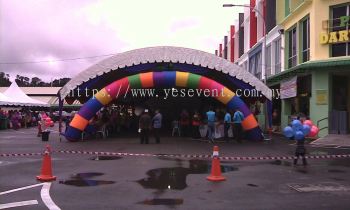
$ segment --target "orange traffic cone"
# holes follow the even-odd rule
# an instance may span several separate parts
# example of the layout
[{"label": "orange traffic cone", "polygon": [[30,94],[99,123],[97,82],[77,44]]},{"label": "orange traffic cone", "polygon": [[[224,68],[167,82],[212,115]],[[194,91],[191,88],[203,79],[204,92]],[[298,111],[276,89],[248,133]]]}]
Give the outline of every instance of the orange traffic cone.
[{"label": "orange traffic cone", "polygon": [[219,155],[219,148],[218,146],[214,146],[213,151],[213,157],[211,171],[211,175],[207,177],[207,180],[216,182],[219,181],[225,181],[226,179],[225,177],[221,175],[221,169]]},{"label": "orange traffic cone", "polygon": [[51,157],[50,154],[51,150],[48,144],[46,147],[46,151],[44,153],[42,165],[41,174],[38,176],[36,178],[41,181],[51,181],[56,180],[56,176],[53,176],[52,173]]}]

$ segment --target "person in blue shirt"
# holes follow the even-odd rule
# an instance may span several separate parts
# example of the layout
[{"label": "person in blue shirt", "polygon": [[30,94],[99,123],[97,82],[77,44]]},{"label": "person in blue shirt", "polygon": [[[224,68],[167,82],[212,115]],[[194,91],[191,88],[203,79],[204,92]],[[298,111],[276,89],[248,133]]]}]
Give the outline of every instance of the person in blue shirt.
[{"label": "person in blue shirt", "polygon": [[154,134],[156,141],[157,144],[161,143],[160,142],[160,138],[159,133],[162,126],[162,116],[159,110],[158,109],[155,111],[155,115],[152,120],[153,126]]},{"label": "person in blue shirt", "polygon": [[210,142],[213,143],[214,143],[214,139],[215,125],[215,113],[211,107],[210,107],[208,112],[206,113],[207,117],[208,129],[208,137]]},{"label": "person in blue shirt", "polygon": [[238,143],[242,143],[242,139],[241,141],[242,135],[242,126],[241,124],[244,118],[244,116],[242,112],[237,109],[236,110],[233,116],[233,125],[234,137],[235,139]]},{"label": "person in blue shirt", "polygon": [[231,119],[231,111],[229,110],[227,110],[225,115],[224,118],[224,138],[227,143],[229,141],[228,134],[229,128],[230,130],[232,120]]}]

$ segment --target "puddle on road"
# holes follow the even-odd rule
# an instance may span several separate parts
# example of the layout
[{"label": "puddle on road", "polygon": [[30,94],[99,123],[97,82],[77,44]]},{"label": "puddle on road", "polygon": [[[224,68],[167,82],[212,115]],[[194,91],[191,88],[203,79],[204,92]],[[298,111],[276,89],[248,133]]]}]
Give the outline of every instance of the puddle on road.
[{"label": "puddle on road", "polygon": [[330,177],[330,179],[337,181],[345,181],[345,179],[334,177]]},{"label": "puddle on road", "polygon": [[89,179],[89,178],[103,175],[103,173],[93,172],[89,173],[83,173],[73,174],[69,180],[60,180],[59,183],[62,184],[80,187],[94,186],[110,184],[114,184],[115,183],[114,181],[96,180]]},{"label": "puddle on road", "polygon": [[346,173],[346,171],[342,170],[335,169],[332,169],[328,170],[328,172],[333,173]]},{"label": "puddle on road", "polygon": [[99,161],[104,160],[117,160],[123,158],[119,156],[95,156],[91,158],[88,159],[91,160]]},{"label": "puddle on road", "polygon": [[114,184],[116,182],[112,181],[96,180],[87,180],[81,179],[83,180],[65,180],[58,182],[61,184],[70,185],[79,187],[94,186],[110,184]]},{"label": "puddle on road", "polygon": [[297,171],[295,172],[304,173],[302,174],[307,174],[308,172],[308,170],[304,168],[305,169],[301,169],[299,168],[295,170]]},{"label": "puddle on road", "polygon": [[331,166],[337,166],[350,167],[350,161],[347,159],[334,159],[336,160],[332,160],[329,164]]},{"label": "puddle on road", "polygon": [[172,199],[164,198],[160,199],[156,198],[158,199],[154,199],[148,200],[148,199],[138,203],[138,204],[153,205],[168,205],[170,206],[175,205],[179,205],[183,204],[183,199]]},{"label": "puddle on road", "polygon": [[80,173],[71,175],[71,178],[76,179],[83,179],[91,177],[100,176],[104,175],[104,173],[94,172],[89,172],[87,173]]},{"label": "puddle on road", "polygon": [[[201,160],[189,160],[189,164],[190,164],[189,168],[180,167],[166,168],[159,168],[150,170],[146,173],[149,177],[136,181],[145,188],[148,188],[162,190],[169,189],[182,190],[187,187],[186,178],[188,174],[209,174],[211,169],[211,161]],[[239,170],[238,168],[231,166],[221,165],[221,169],[222,173]]]},{"label": "puddle on road", "polygon": [[276,160],[269,163],[273,165],[278,165],[291,166],[292,164],[293,163],[286,161]]}]

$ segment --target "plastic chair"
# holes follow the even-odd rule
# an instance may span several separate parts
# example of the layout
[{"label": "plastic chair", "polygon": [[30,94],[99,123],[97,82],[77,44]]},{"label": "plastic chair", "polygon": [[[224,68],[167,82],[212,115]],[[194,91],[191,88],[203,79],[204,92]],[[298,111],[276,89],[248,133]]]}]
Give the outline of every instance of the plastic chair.
[{"label": "plastic chair", "polygon": [[102,125],[101,129],[97,131],[96,130],[96,134],[100,133],[104,139],[105,138],[108,136],[108,130],[106,129],[107,125],[108,124],[103,124],[105,125]]}]

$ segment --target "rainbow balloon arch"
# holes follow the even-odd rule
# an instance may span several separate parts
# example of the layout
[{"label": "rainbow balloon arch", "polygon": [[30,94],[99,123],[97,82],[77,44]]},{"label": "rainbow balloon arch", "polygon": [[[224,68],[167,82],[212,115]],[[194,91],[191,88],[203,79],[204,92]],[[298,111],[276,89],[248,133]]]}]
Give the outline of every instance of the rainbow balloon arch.
[{"label": "rainbow balloon arch", "polygon": [[163,71],[161,72],[149,72],[136,74],[116,80],[103,88],[82,106],[71,122],[64,135],[68,141],[78,141],[81,137],[81,133],[87,128],[89,121],[100,109],[119,97],[124,95],[129,89],[144,88],[180,87],[205,90],[206,89],[216,92],[220,92],[222,94],[216,94],[215,98],[219,101],[226,105],[228,109],[238,109],[243,113],[244,117],[242,124],[243,129],[246,131],[248,139],[260,140],[262,137],[262,132],[257,121],[245,103],[232,91],[218,82],[204,76],[192,73],[179,71]]},{"label": "rainbow balloon arch", "polygon": [[[64,100],[69,104],[78,99],[83,105],[72,120],[65,133],[61,133],[62,127],[60,123],[60,133],[70,141],[77,141],[81,139],[81,134],[87,129],[90,120],[99,110],[130,90],[130,89],[147,88],[164,88],[175,87],[206,90],[220,92],[224,94],[211,95],[223,104],[229,109],[239,109],[244,115],[242,126],[246,133],[247,139],[262,140],[263,138],[262,132],[257,121],[245,103],[254,102],[258,100],[266,101],[268,121],[268,127],[272,127],[272,91],[260,80],[250,73],[239,66],[225,59],[219,57],[213,54],[194,49],[170,46],[158,46],[137,49],[117,54],[101,61],[93,65],[73,78],[58,92],[59,104],[59,110],[62,114]],[[260,96],[243,99],[234,94],[237,89],[246,90],[255,90]],[[92,98],[72,96],[70,94],[86,88],[90,90],[100,90]]]}]

